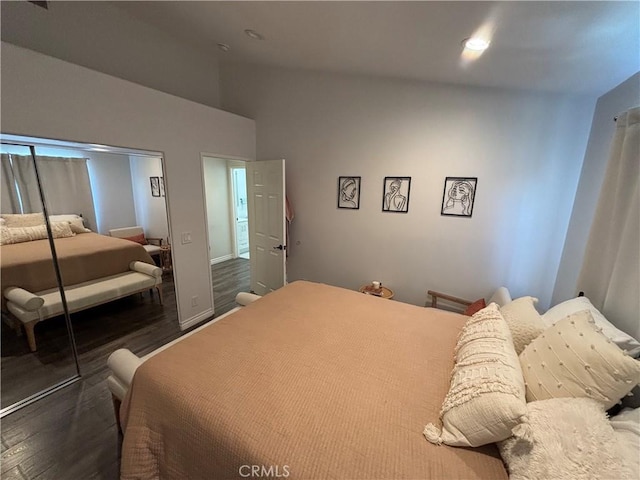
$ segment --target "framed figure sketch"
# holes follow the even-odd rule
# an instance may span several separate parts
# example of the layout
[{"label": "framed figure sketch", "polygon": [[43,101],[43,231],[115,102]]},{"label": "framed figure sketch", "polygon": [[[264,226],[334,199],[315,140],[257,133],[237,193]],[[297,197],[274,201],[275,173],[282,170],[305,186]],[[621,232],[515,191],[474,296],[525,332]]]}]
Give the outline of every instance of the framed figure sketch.
[{"label": "framed figure sketch", "polygon": [[338,178],[338,208],[351,209],[359,209],[360,196],[361,176],[342,176]]},{"label": "framed figure sketch", "polygon": [[384,177],[382,211],[385,212],[406,213],[408,212],[409,200],[411,177]]},{"label": "framed figure sketch", "polygon": [[156,176],[152,177],[150,177],[151,195],[154,197],[159,197],[161,196],[160,191],[160,177]]},{"label": "framed figure sketch", "polygon": [[471,217],[473,209],[477,184],[477,177],[446,177],[444,188],[441,215],[452,216]]}]

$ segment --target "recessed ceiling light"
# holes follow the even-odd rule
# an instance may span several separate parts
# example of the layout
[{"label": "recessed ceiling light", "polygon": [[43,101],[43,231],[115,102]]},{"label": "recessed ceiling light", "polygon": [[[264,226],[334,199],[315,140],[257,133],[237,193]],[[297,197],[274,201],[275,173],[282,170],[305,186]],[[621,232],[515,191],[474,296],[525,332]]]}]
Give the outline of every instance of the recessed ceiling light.
[{"label": "recessed ceiling light", "polygon": [[220,50],[224,52],[228,52],[230,50],[230,46],[228,44],[222,43],[218,43],[217,46]]},{"label": "recessed ceiling light", "polygon": [[245,29],[244,32],[246,35],[253,39],[258,40],[264,40],[264,36],[257,32],[251,29]]},{"label": "recessed ceiling light", "polygon": [[482,51],[486,50],[489,46],[490,42],[481,38],[477,37],[473,37],[464,40],[462,42],[465,48],[470,50],[477,51]]}]

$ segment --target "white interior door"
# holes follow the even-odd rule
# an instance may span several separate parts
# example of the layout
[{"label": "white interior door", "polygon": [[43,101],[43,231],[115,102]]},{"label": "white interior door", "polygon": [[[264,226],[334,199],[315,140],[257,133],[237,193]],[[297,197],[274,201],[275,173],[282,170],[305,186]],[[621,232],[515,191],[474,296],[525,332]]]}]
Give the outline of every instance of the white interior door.
[{"label": "white interior door", "polygon": [[285,194],[285,161],[283,160],[247,162],[247,177],[249,217],[249,234],[251,277],[251,290],[259,295],[264,295],[285,285],[286,251]]}]

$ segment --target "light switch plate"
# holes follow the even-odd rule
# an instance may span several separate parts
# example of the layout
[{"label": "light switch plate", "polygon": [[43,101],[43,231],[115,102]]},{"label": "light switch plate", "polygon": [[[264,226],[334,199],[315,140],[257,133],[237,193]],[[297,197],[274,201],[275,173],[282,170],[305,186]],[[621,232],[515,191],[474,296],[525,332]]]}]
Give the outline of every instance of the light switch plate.
[{"label": "light switch plate", "polygon": [[187,244],[192,243],[192,239],[191,232],[182,232],[181,237],[181,243],[183,244]]}]

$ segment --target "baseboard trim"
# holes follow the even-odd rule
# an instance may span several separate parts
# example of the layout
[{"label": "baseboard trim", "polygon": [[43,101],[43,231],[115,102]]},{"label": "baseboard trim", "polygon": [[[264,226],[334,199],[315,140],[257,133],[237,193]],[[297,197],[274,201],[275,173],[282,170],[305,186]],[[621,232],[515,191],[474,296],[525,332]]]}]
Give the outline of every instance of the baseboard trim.
[{"label": "baseboard trim", "polygon": [[210,265],[212,265],[220,263],[234,258],[234,255],[232,254],[228,254],[214,259],[210,259]]},{"label": "baseboard trim", "polygon": [[214,316],[214,309],[210,308],[180,323],[180,329],[185,330],[201,322]]}]

